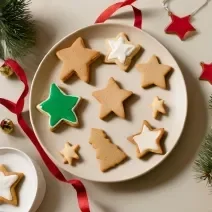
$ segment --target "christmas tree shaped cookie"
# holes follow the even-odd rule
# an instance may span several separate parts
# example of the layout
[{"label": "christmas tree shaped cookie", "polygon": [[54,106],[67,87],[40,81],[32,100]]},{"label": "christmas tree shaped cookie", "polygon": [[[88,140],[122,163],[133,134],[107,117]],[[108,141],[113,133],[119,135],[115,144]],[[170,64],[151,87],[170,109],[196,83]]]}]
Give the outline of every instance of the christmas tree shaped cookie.
[{"label": "christmas tree shaped cookie", "polygon": [[74,127],[78,126],[78,119],[76,115],[74,110],[79,103],[81,99],[79,96],[67,95],[55,84],[53,83],[50,88],[50,93],[48,98],[44,101],[37,105],[37,109],[41,112],[48,115],[49,117],[49,126],[52,131],[60,124],[64,122]]},{"label": "christmas tree shaped cookie", "polygon": [[114,167],[119,164],[127,158],[127,156],[123,151],[119,149],[119,147],[112,143],[107,137],[103,130],[99,129],[92,129],[90,138],[89,143],[92,144],[93,148],[96,149],[96,158],[99,159],[100,165],[100,170],[104,172],[113,167]]}]

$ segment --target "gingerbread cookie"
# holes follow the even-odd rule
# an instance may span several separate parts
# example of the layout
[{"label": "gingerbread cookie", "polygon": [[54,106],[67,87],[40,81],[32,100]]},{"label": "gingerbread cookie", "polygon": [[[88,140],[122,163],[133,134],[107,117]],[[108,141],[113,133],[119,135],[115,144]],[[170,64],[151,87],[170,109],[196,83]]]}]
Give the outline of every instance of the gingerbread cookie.
[{"label": "gingerbread cookie", "polygon": [[116,63],[122,70],[126,71],[129,67],[133,58],[138,53],[141,48],[141,46],[139,45],[135,45],[128,40],[126,34],[122,33],[119,33],[116,38],[108,39],[107,38],[106,43],[108,50],[108,54],[105,58],[105,63]]},{"label": "gingerbread cookie", "polygon": [[101,104],[100,119],[102,119],[108,115],[109,113],[113,112],[118,116],[122,118],[125,118],[125,113],[123,105],[123,101],[125,100],[133,94],[133,92],[127,90],[121,89],[120,88],[117,84],[115,80],[112,78],[110,78],[107,86],[105,89],[93,92],[92,94],[100,103]]},{"label": "gingerbread cookie", "polygon": [[8,172],[4,165],[0,165],[0,203],[5,203],[10,204],[16,206],[18,205],[18,198],[15,190],[17,186],[21,180],[24,176],[24,173]]},{"label": "gingerbread cookie", "polygon": [[68,142],[66,142],[63,150],[60,151],[60,153],[63,157],[64,158],[64,162],[65,164],[68,163],[70,165],[74,164],[73,163],[73,159],[77,160],[79,159],[79,155],[76,152],[79,150],[80,146],[78,145],[73,145],[73,146]]},{"label": "gingerbread cookie", "polygon": [[119,149],[119,147],[112,143],[111,143],[110,139],[108,139],[106,134],[105,134],[103,130],[99,129],[92,129],[89,143],[92,144],[93,147],[96,151],[96,158],[99,159],[100,164],[100,168],[102,172],[104,172],[111,168],[112,168],[124,161],[127,157],[127,156],[123,151]]},{"label": "gingerbread cookie", "polygon": [[76,39],[76,41],[68,48],[66,48],[61,50],[56,53],[57,57],[63,62],[62,72],[61,70],[60,78],[63,82],[67,80],[75,73],[82,81],[89,82],[89,67],[96,59],[100,57],[100,52],[90,49],[86,48],[84,44],[83,39],[80,37]]},{"label": "gingerbread cookie", "polygon": [[141,158],[149,152],[155,153],[158,154],[163,154],[162,147],[161,149],[160,142],[165,132],[164,128],[157,129],[153,129],[150,124],[146,121],[143,122],[142,130],[138,133],[129,137],[128,138],[129,141],[136,145],[137,151],[137,157],[140,158]]},{"label": "gingerbread cookie", "polygon": [[138,70],[142,75],[141,83],[141,87],[145,88],[152,85],[155,85],[164,89],[166,89],[166,84],[165,77],[172,69],[173,68],[167,65],[160,64],[157,57],[154,54],[149,61],[150,62],[143,64],[137,64],[136,67]]},{"label": "gingerbread cookie", "polygon": [[44,101],[37,105],[37,109],[41,112],[48,115],[49,117],[49,126],[52,131],[60,124],[64,122],[74,127],[78,126],[78,119],[74,111],[81,99],[79,96],[68,95],[63,92],[55,83],[53,83],[50,88],[50,93],[48,98]]},{"label": "gingerbread cookie", "polygon": [[155,97],[153,101],[151,107],[152,105],[152,113],[154,118],[156,119],[158,115],[158,113],[166,114],[165,103],[164,105],[164,100],[160,99],[157,97]]}]

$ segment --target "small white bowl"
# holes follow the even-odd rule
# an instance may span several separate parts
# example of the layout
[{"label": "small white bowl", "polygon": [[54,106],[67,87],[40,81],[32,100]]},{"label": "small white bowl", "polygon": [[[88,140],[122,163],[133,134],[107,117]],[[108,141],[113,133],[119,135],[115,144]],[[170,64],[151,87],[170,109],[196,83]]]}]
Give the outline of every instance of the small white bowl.
[{"label": "small white bowl", "polygon": [[27,155],[21,151],[13,148],[9,148],[5,147],[6,148],[0,148],[0,164],[5,165],[8,171],[17,172],[22,172],[25,176],[17,190],[18,200],[19,198],[19,203],[18,207],[7,204],[0,204],[0,211],[9,212],[13,211],[14,212],[35,212],[39,207],[43,200],[45,194],[46,188],[46,183],[42,172],[39,166]]}]

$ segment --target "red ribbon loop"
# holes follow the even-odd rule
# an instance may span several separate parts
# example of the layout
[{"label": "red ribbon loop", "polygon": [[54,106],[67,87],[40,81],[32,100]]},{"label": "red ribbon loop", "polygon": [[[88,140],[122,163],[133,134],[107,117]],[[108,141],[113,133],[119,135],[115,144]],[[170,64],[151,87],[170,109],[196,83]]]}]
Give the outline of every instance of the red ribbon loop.
[{"label": "red ribbon loop", "polygon": [[140,29],[142,29],[142,14],[141,10],[133,6],[132,3],[133,3],[137,0],[126,0],[123,2],[116,3],[110,6],[100,14],[100,16],[96,19],[95,23],[103,23],[108,19],[119,9],[125,6],[131,5],[130,6],[132,7],[134,14],[134,26]]},{"label": "red ribbon loop", "polygon": [[17,115],[17,119],[20,126],[25,133],[30,139],[38,151],[44,162],[49,170],[57,179],[61,181],[72,185],[75,189],[77,193],[78,203],[80,208],[82,212],[90,212],[89,204],[87,195],[86,190],[84,186],[81,181],[76,179],[70,180],[66,180],[65,178],[58,168],[51,159],[50,159],[41,146],[35,134],[32,129],[31,129],[23,118],[22,113],[24,105],[24,101],[29,91],[29,89],[27,79],[24,71],[19,64],[15,61],[11,59],[7,59],[9,60],[6,60],[4,65],[7,66],[11,67],[12,69],[20,80],[21,81],[22,81],[24,85],[24,89],[16,104],[12,102],[11,101],[6,99],[0,98],[0,103],[13,113]]}]

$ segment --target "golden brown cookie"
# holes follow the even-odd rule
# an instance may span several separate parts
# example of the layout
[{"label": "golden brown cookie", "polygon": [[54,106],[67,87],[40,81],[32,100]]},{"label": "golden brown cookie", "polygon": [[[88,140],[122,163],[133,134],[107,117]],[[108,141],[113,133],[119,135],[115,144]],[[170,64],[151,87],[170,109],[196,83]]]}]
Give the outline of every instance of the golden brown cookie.
[{"label": "golden brown cookie", "polygon": [[60,153],[63,157],[64,158],[64,162],[65,164],[68,163],[70,165],[74,164],[73,163],[73,159],[77,160],[79,159],[79,155],[76,152],[79,150],[80,146],[78,145],[73,145],[73,146],[68,142],[66,142],[63,150],[60,151]]},{"label": "golden brown cookie", "polygon": [[0,165],[0,203],[5,203],[10,204],[16,206],[18,205],[18,198],[15,189],[18,184],[24,176],[24,173],[8,172],[4,165]]},{"label": "golden brown cookie", "polygon": [[161,149],[160,142],[165,132],[164,128],[157,129],[153,129],[150,124],[146,121],[144,121],[143,124],[141,131],[138,133],[129,137],[128,138],[129,141],[136,145],[137,151],[137,157],[140,158],[141,158],[149,152],[155,153],[158,154],[163,154],[162,147]]},{"label": "golden brown cookie", "polygon": [[172,69],[173,68],[167,65],[160,64],[157,57],[154,54],[149,61],[150,62],[143,64],[137,64],[136,67],[138,70],[142,75],[141,83],[141,87],[145,88],[151,85],[155,85],[164,89],[166,89],[166,84],[165,77]]},{"label": "golden brown cookie", "polygon": [[110,139],[108,139],[106,134],[105,134],[103,130],[99,129],[92,129],[90,138],[89,143],[92,144],[93,148],[96,149],[96,158],[99,159],[100,164],[100,168],[102,172],[104,172],[111,168],[112,168],[124,161],[127,157],[127,156],[123,151],[119,149],[119,147],[112,143],[111,143]]},{"label": "golden brown cookie", "polygon": [[96,91],[91,94],[99,101],[101,105],[100,118],[102,119],[108,115],[109,113],[113,112],[118,116],[122,118],[125,118],[125,113],[123,104],[124,100],[125,100],[133,94],[133,92],[127,90],[121,89],[120,88],[117,84],[115,80],[111,77],[108,82],[108,84],[106,88],[105,89]]},{"label": "golden brown cookie", "polygon": [[133,57],[138,53],[141,48],[141,46],[139,45],[135,45],[129,41],[125,33],[119,33],[116,38],[107,39],[106,42],[108,53],[106,57],[105,58],[105,63],[116,63],[122,70],[126,71],[129,67],[132,61]]},{"label": "golden brown cookie", "polygon": [[63,63],[62,72],[61,70],[60,78],[63,82],[67,80],[75,73],[82,81],[89,82],[89,68],[90,64],[94,62],[99,56],[100,58],[100,52],[90,49],[86,48],[84,44],[83,40],[80,36],[79,38],[77,38],[75,42],[68,48],[63,49],[57,52],[56,54],[58,57]]},{"label": "golden brown cookie", "polygon": [[154,118],[156,119],[158,115],[158,113],[166,114],[165,103],[164,105],[164,100],[160,99],[157,97],[156,96],[153,100],[151,107],[152,107],[152,113]]}]

